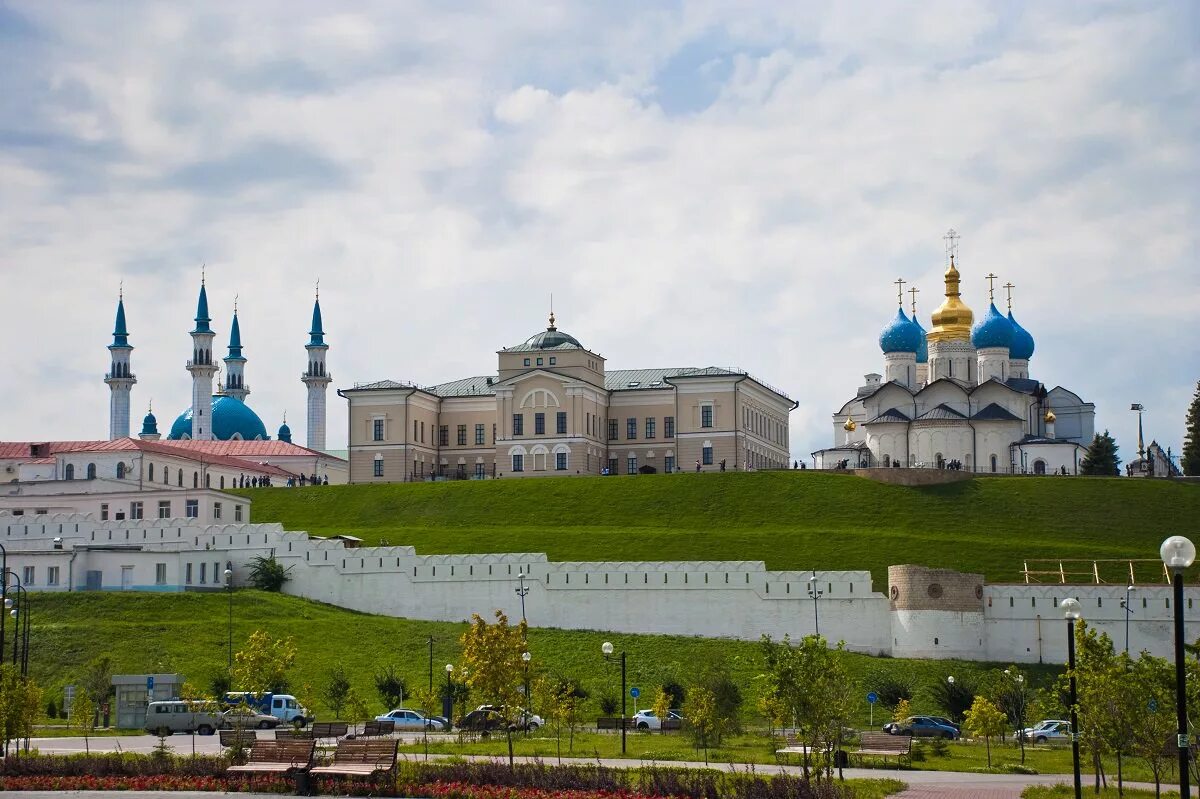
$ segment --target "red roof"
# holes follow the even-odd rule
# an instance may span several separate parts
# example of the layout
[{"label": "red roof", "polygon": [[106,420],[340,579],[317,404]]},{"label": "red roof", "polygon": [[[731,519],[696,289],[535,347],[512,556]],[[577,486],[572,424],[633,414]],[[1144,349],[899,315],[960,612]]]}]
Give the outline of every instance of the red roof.
[{"label": "red roof", "polygon": [[[290,446],[283,442],[196,442],[190,441],[154,442],[128,438],[110,440],[61,442],[0,442],[0,458],[25,459],[29,462],[42,462],[48,456],[72,452],[99,452],[140,451],[198,460],[207,463],[280,476],[292,476],[291,472],[273,465],[253,460],[255,454],[248,452],[239,457],[208,450],[211,448],[196,446],[178,446],[191,444],[196,445],[233,443],[282,444]],[[295,447],[303,455],[313,451]]]},{"label": "red roof", "polygon": [[228,440],[224,441],[170,440],[158,442],[166,446],[182,448],[209,454],[244,458],[261,457],[320,457],[335,460],[342,460],[316,450],[277,440]]}]

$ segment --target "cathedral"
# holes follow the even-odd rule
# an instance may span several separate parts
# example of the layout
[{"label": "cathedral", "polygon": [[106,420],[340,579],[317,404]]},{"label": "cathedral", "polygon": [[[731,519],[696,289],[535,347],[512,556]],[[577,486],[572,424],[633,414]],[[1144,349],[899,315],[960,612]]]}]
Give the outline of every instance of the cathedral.
[{"label": "cathedral", "polygon": [[[236,306],[233,314],[227,354],[223,359],[225,375],[223,383],[218,377],[219,365],[213,354],[215,333],[212,329],[205,284],[202,278],[194,324],[191,356],[185,365],[192,379],[191,405],[174,420],[167,436],[168,441],[266,441],[270,439],[265,424],[246,402],[250,390],[244,379],[246,366]],[[325,342],[319,297],[315,300],[307,350],[307,367],[300,379],[307,389],[307,449],[319,451],[326,450],[326,390],[332,379],[325,370],[328,346]],[[130,357],[133,349],[130,343],[122,294],[118,303],[112,344],[108,348],[111,355],[110,370],[104,381],[110,388],[110,441],[129,437],[131,389],[137,380],[131,369]],[[139,439],[153,441],[160,440],[157,420],[151,409],[144,418]],[[291,444],[291,432],[285,420],[276,433],[280,442]],[[214,394],[214,378],[218,388]]]},{"label": "cathedral", "polygon": [[961,297],[955,233],[950,230],[944,301],[931,317],[931,327],[927,332],[918,319],[914,287],[911,317],[904,311],[903,280],[898,280],[899,309],[880,335],[884,374],[867,373],[864,384],[833,416],[834,446],[813,453],[815,468],[921,467],[961,469],[983,473],[1012,474],[1075,474],[1094,435],[1094,406],[1060,385],[1049,390],[1030,372],[1035,340],[1012,316],[1012,283],[1002,286],[1008,290],[1008,314],[1001,313],[994,303],[994,275],[989,273],[989,307],[978,321]]}]

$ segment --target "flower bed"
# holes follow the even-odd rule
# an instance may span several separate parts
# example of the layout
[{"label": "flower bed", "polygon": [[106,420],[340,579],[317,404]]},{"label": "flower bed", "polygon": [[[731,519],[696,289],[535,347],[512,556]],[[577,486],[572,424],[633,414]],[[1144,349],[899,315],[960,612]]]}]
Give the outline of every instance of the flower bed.
[{"label": "flower bed", "polygon": [[249,779],[206,776],[149,775],[133,776],[107,775],[103,776],[81,775],[56,776],[52,775],[24,775],[20,776],[0,776],[0,791],[205,791],[218,792],[245,791],[280,793],[294,793],[295,785],[293,781],[275,778],[254,780],[252,785]]}]

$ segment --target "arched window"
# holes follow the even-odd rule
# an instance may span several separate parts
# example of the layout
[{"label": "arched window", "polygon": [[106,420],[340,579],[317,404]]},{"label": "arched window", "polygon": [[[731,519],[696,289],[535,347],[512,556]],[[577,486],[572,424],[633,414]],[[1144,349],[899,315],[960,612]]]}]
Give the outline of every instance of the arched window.
[{"label": "arched window", "polygon": [[193,472],[193,488],[199,488],[199,477],[198,472]]},{"label": "arched window", "polygon": [[169,467],[164,466],[163,473],[163,481],[165,485],[169,483]]},{"label": "arched window", "polygon": [[154,464],[152,463],[148,465],[147,470],[148,471],[147,478],[148,481],[154,481]]},{"label": "arched window", "polygon": [[94,463],[89,463],[86,468],[86,478],[90,480],[96,478],[96,467]]},{"label": "arched window", "polygon": [[225,489],[225,477],[221,475],[220,479],[220,483],[219,484],[221,489]]},{"label": "arched window", "polygon": [[991,472],[996,473],[998,470],[998,461],[997,456],[994,454],[990,456],[990,464]]},{"label": "arched window", "polygon": [[69,480],[74,480],[74,468],[73,464],[66,464],[64,471],[64,479]]},{"label": "arched window", "polygon": [[124,479],[126,475],[126,468],[124,462],[118,462],[116,469],[116,479]]},{"label": "arched window", "polygon": [[177,473],[177,486],[182,488],[183,484],[183,471],[181,468]]},{"label": "arched window", "polygon": [[205,478],[205,487],[210,489],[211,485],[211,475],[206,473]]}]

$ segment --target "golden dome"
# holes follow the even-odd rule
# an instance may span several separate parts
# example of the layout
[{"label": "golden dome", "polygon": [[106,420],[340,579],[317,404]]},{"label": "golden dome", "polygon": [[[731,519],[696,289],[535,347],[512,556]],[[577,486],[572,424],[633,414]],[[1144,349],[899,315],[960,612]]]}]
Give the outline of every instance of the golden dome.
[{"label": "golden dome", "polygon": [[927,340],[931,342],[936,341],[969,340],[974,313],[960,300],[960,275],[951,256],[950,265],[945,274],[945,300],[932,315],[933,327],[927,335]]},{"label": "golden dome", "polygon": [[1056,420],[1056,416],[1052,410],[1047,410],[1044,416],[1044,421],[1047,423],[1054,423]]},{"label": "golden dome", "polygon": [[845,423],[844,422],[843,428],[848,432],[853,432],[857,426],[853,418],[849,417]]}]

